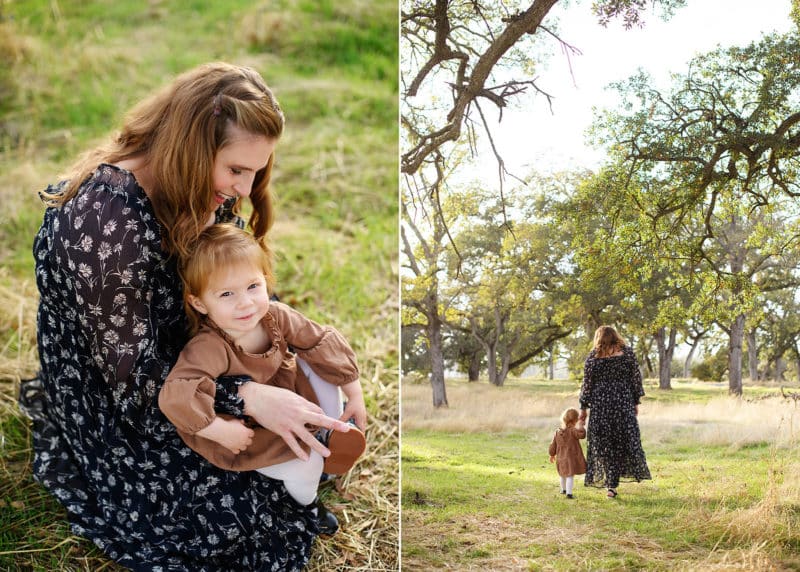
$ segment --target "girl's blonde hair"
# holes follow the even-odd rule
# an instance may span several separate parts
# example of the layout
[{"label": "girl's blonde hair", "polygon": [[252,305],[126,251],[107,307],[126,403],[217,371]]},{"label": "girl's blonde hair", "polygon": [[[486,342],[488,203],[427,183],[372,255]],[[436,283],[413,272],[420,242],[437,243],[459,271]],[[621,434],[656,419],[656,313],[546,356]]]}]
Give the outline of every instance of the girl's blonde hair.
[{"label": "girl's blonde hair", "polygon": [[185,311],[189,319],[191,335],[196,333],[202,321],[202,315],[189,303],[189,296],[201,296],[216,273],[225,272],[236,265],[251,264],[263,273],[270,292],[274,284],[273,268],[271,252],[263,241],[259,241],[246,231],[231,224],[216,224],[203,231],[198,238],[188,257],[185,258],[180,268],[180,273],[183,283],[183,297]]},{"label": "girl's blonde hair", "polygon": [[577,409],[573,408],[568,408],[562,413],[561,418],[561,428],[565,429],[576,424],[579,418],[579,413]]},{"label": "girl's blonde hair", "polygon": [[[136,157],[143,158],[152,175],[154,183],[150,198],[157,218],[164,228],[163,246],[168,253],[185,257],[211,214],[214,197],[213,178],[213,164],[218,152],[231,142],[232,127],[270,139],[278,139],[283,131],[284,117],[278,103],[260,75],[251,68],[218,62],[201,65],[180,75],[170,84],[137,105],[127,114],[120,132],[109,142],[89,151],[75,164],[67,175],[69,182],[63,194],[53,195],[44,193],[43,197],[51,206],[60,206],[75,196],[80,186],[101,162],[113,164]],[[274,159],[272,155],[264,168],[256,173],[250,197],[253,208],[248,225],[257,239],[262,241],[273,222],[272,198],[268,187]],[[233,211],[238,214],[241,206],[238,198]]]},{"label": "girl's blonde hair", "polygon": [[612,326],[600,326],[595,333],[593,343],[596,357],[607,357],[622,350],[626,345],[624,340]]}]

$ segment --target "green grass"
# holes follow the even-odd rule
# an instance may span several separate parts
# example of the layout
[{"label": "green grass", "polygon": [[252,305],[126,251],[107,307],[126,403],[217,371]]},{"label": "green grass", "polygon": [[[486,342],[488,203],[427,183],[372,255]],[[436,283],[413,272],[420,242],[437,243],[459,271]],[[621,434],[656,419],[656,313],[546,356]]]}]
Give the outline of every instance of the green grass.
[{"label": "green grass", "polygon": [[347,492],[325,491],[325,502],[348,512],[352,525],[313,553],[309,570],[331,569],[341,558],[353,569],[396,569],[398,535],[397,478],[397,267],[398,112],[397,47],[398,7],[396,2],[251,0],[169,2],[165,0],[19,0],[0,4],[0,61],[3,99],[0,111],[0,290],[7,301],[0,313],[0,433],[5,439],[0,450],[0,569],[67,570],[115,569],[88,541],[70,535],[62,509],[31,478],[27,424],[14,405],[17,380],[36,374],[35,293],[31,244],[43,214],[37,193],[55,180],[80,153],[114,131],[128,108],[180,72],[206,61],[223,60],[255,67],[272,88],[288,119],[278,150],[272,186],[277,198],[276,225],[270,236],[276,252],[277,291],[281,298],[313,318],[339,327],[358,353],[372,430],[367,436],[376,448],[363,463],[364,479],[356,471],[345,483]]},{"label": "green grass", "polygon": [[[419,429],[416,412],[404,417],[402,463],[403,533],[402,546],[403,562],[411,569],[446,567],[457,569],[491,569],[496,566],[532,570],[711,570],[724,561],[734,569],[798,569],[800,562],[796,549],[800,540],[800,493],[796,480],[798,444],[795,437],[778,445],[756,435],[748,442],[717,442],[704,433],[676,422],[703,423],[687,413],[720,395],[707,396],[706,389],[685,387],[668,392],[649,391],[640,416],[644,446],[653,480],[640,483],[622,483],[616,500],[605,499],[604,490],[583,486],[583,477],[576,477],[575,501],[560,496],[556,468],[547,461],[547,450],[561,407],[543,419],[530,419],[529,429],[480,431],[481,415],[474,413],[475,432]],[[559,400],[573,391],[575,384],[567,382],[525,382],[497,391],[494,398],[482,396],[486,411],[530,398]],[[765,407],[776,415],[795,416],[790,405],[755,405],[735,402],[719,407]],[[461,398],[472,389],[456,385],[454,409],[471,407]],[[418,399],[416,390],[407,399]]]}]

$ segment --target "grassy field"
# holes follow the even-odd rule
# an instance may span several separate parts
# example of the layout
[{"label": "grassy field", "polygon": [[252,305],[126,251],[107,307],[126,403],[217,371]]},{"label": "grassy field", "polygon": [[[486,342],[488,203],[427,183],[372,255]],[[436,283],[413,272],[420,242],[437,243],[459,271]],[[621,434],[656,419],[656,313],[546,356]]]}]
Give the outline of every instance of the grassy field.
[{"label": "grassy field", "polygon": [[397,2],[278,0],[260,3],[247,0],[169,2],[128,0],[0,0],[0,295],[5,299],[0,308],[0,570],[117,570],[92,544],[71,534],[61,508],[32,480],[28,422],[15,407],[19,380],[36,374],[35,323],[36,296],[30,247],[43,213],[36,193],[55,180],[80,152],[113,132],[125,111],[135,102],[185,69],[206,61],[223,60],[252,66],[260,71],[277,96],[287,117],[286,132],[278,146],[273,188],[278,198],[277,223],[270,237],[276,252],[278,291],[281,298],[318,321],[335,324],[349,338],[359,357],[370,419],[367,455],[352,472],[321,493],[326,503],[338,514],[343,527],[335,537],[316,542],[309,569],[396,570],[398,545],[397,266]]},{"label": "grassy field", "polygon": [[583,477],[576,477],[575,500],[562,497],[555,467],[548,463],[547,449],[563,408],[577,405],[577,383],[515,380],[502,388],[456,381],[448,381],[449,410],[435,411],[430,404],[430,388],[425,384],[404,384],[402,395],[402,570],[452,569],[457,570],[800,570],[800,444],[800,410],[780,397],[778,387],[745,387],[745,400],[727,397],[724,387],[678,381],[673,391],[661,391],[648,383],[639,418],[652,481],[620,484],[618,499],[606,499],[604,490],[583,486]]}]

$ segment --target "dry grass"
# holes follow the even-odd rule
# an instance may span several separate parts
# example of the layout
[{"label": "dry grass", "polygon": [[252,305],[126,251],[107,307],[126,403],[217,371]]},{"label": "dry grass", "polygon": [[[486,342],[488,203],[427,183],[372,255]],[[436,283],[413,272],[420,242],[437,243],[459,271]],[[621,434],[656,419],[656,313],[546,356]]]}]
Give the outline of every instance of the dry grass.
[{"label": "dry grass", "polygon": [[[431,404],[430,387],[426,384],[405,384],[402,389],[402,422],[404,430],[417,429],[457,432],[495,432],[521,430],[549,429],[557,424],[560,413],[567,407],[577,407],[578,387],[558,393],[539,394],[522,385],[498,388],[485,383],[458,383],[449,385],[447,390],[450,407],[436,410]],[[649,441],[658,443],[674,437],[676,430],[691,429],[693,442],[708,445],[727,445],[738,447],[756,443],[773,442],[783,447],[796,444],[800,435],[800,408],[776,396],[750,402],[727,395],[723,389],[720,396],[703,403],[670,403],[645,399],[640,408],[640,424]]]},{"label": "dry grass", "polygon": [[449,408],[434,409],[431,402],[431,390],[429,385],[404,383],[402,391],[402,430],[418,429],[459,432],[494,432],[549,427],[565,407],[574,406],[577,400],[576,395],[540,396],[518,388],[499,388],[483,383],[448,385],[447,390]]}]

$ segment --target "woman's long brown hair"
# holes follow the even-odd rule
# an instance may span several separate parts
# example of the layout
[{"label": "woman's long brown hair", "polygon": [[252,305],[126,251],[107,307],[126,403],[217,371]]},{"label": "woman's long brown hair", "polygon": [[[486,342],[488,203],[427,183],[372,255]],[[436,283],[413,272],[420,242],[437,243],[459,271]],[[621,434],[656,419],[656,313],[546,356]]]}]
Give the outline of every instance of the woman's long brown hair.
[{"label": "woman's long brown hair", "polygon": [[[283,131],[284,116],[275,98],[259,74],[250,68],[223,63],[208,63],[181,74],[172,83],[134,107],[127,115],[121,130],[113,140],[86,153],[72,168],[68,175],[69,183],[62,195],[43,195],[50,205],[60,206],[75,196],[80,186],[101,162],[113,164],[130,158],[142,158],[149,169],[154,182],[150,195],[154,211],[165,232],[164,247],[170,253],[185,259],[210,215],[214,198],[213,167],[216,154],[230,142],[231,125],[271,140],[279,138]],[[273,207],[269,184],[274,157],[270,156],[265,168],[257,172],[250,195],[253,208],[248,224],[257,240],[262,241],[273,222]],[[239,213],[241,200],[237,200],[233,212]]]},{"label": "woman's long brown hair", "polygon": [[622,350],[626,345],[624,340],[616,331],[612,326],[600,326],[596,331],[594,337],[594,344],[595,356],[601,358],[610,356]]}]

